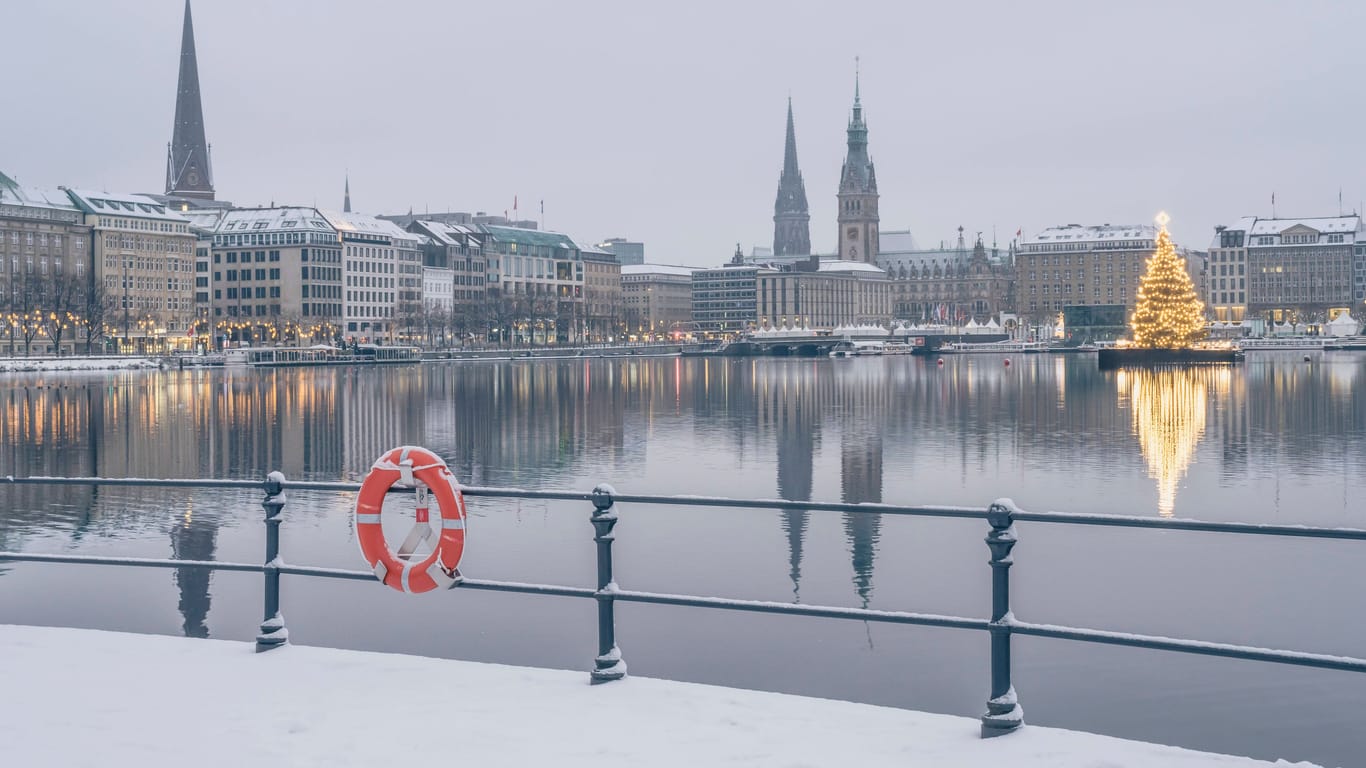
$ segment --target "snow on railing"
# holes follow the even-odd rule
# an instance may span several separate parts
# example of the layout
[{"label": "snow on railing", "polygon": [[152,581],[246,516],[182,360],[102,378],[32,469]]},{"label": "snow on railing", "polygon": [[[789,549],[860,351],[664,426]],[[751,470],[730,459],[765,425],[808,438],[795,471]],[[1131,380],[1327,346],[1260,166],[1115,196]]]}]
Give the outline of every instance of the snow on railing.
[{"label": "snow on railing", "polygon": [[[615,637],[615,604],[619,601],[987,631],[991,638],[991,689],[981,727],[983,738],[1011,732],[1023,725],[1022,711],[1010,677],[1012,636],[1021,635],[1162,650],[1366,673],[1366,659],[1017,621],[1009,606],[1009,573],[1017,540],[1016,522],[1108,526],[1366,541],[1366,529],[1271,525],[1098,514],[1022,511],[1009,499],[999,499],[987,508],[745,499],[696,495],[621,494],[603,483],[589,492],[468,486],[459,487],[465,496],[591,502],[597,561],[597,588],[457,578],[450,588],[593,599],[598,605],[598,649],[590,679],[594,684],[625,678],[627,669]],[[986,541],[991,554],[992,602],[990,619],[638,591],[620,588],[613,575],[612,547],[619,518],[615,505],[623,502],[642,505],[693,506],[932,517],[985,520],[990,528]],[[373,580],[373,571],[291,565],[280,554],[279,528],[288,490],[356,492],[360,483],[288,480],[274,471],[264,482],[246,480],[40,477],[0,477],[0,484],[119,486],[155,488],[231,488],[264,491],[266,536],[264,564],[0,551],[0,561],[168,568],[191,568],[262,573],[264,578],[263,617],[257,639],[258,652],[287,644],[288,634],[280,607],[279,579],[281,575],[354,580]],[[395,488],[389,492],[412,493],[412,488]]]}]

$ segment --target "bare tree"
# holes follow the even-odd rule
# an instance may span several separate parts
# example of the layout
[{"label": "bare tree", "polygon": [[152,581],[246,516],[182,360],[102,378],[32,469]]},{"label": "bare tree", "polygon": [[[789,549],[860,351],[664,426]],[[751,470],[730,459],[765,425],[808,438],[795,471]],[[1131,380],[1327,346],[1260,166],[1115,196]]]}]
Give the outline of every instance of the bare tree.
[{"label": "bare tree", "polygon": [[15,280],[19,285],[19,292],[11,298],[11,324],[16,324],[24,346],[24,353],[26,357],[30,355],[32,342],[43,329],[43,309],[47,287],[44,280],[34,271],[30,262],[28,270]]},{"label": "bare tree", "polygon": [[116,298],[110,295],[100,280],[88,281],[81,301],[77,319],[79,325],[85,330],[86,342],[86,353],[91,355],[93,344],[105,335],[106,320],[116,310]]},{"label": "bare tree", "polygon": [[83,307],[88,281],[84,278],[58,272],[46,284],[46,293],[42,320],[43,330],[52,342],[57,354],[61,355],[61,342],[67,331],[74,331],[78,325],[79,314]]}]

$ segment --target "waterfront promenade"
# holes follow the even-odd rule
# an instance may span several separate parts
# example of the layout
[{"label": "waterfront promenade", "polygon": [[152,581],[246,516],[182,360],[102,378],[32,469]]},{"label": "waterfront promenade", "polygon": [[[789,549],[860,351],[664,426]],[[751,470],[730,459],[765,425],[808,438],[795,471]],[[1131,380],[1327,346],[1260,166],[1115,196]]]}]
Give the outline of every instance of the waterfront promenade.
[{"label": "waterfront promenade", "polygon": [[1170,768],[1249,768],[1274,764],[1032,725],[1008,738],[979,740],[977,720],[838,701],[640,678],[591,687],[583,673],[310,647],[290,647],[258,655],[248,643],[79,630],[0,625],[0,649],[8,689],[25,695],[0,698],[0,739],[10,765],[114,768],[160,766],[326,765],[336,768],[404,763],[494,766],[680,766],[897,766],[901,768],[1057,768],[1166,766]]}]

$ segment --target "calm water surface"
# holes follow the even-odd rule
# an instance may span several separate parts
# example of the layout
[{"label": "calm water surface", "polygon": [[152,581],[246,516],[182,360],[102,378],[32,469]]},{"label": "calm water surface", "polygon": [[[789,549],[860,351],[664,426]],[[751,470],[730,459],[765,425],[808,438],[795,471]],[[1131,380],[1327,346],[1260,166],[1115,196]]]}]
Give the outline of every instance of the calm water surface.
[{"label": "calm water surface", "polygon": [[[451,363],[404,367],[0,375],[0,474],[258,478],[277,468],[293,479],[359,479],[381,451],[408,442],[442,453],[465,484],[585,489],[606,480],[620,491],[984,506],[1004,495],[1026,508],[1366,528],[1366,357],[1345,353],[1259,354],[1239,368],[1099,373],[1093,356],[948,356],[944,367],[909,356],[841,361],[786,359],[664,359]],[[1359,544],[1022,524],[1014,571],[1014,611],[1024,620],[1365,656],[1364,549]],[[984,616],[990,608],[985,526],[975,522],[756,510],[667,509],[622,505],[617,548],[617,580],[628,588]],[[1345,766],[1366,764],[1366,731],[1355,723],[1366,702],[1366,676],[1017,637],[1014,679],[1029,721],[1205,749]],[[635,674],[792,692],[973,716],[981,713],[988,686],[986,634],[625,604],[618,608],[618,639]],[[375,585],[287,578],[284,611],[295,642],[586,670],[596,648],[590,601],[456,592],[407,599]],[[0,549],[258,561],[262,550],[260,494],[0,486]],[[260,576],[10,563],[0,566],[0,621],[250,639],[259,620]],[[595,571],[587,506],[471,499],[470,544],[462,570],[472,577],[592,586]],[[283,548],[289,562],[355,568],[361,563],[349,521],[350,495],[290,492]]]}]

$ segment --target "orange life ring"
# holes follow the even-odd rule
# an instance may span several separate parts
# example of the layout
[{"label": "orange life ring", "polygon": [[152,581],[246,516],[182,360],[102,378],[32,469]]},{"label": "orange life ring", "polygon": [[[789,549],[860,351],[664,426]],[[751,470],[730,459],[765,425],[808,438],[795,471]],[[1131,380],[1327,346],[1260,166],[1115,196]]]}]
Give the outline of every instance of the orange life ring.
[{"label": "orange life ring", "polygon": [[[408,593],[424,593],[440,587],[449,587],[460,579],[458,567],[464,551],[466,513],[463,499],[453,475],[442,459],[423,447],[403,446],[387,452],[377,460],[363,482],[358,496],[354,520],[361,552],[378,579],[395,590]],[[407,540],[397,553],[389,548],[382,529],[381,512],[385,495],[396,484],[416,488],[418,495],[417,521]],[[427,491],[435,496],[440,514],[440,534],[431,554],[420,560],[411,559],[412,549],[431,534],[426,498]]]}]

